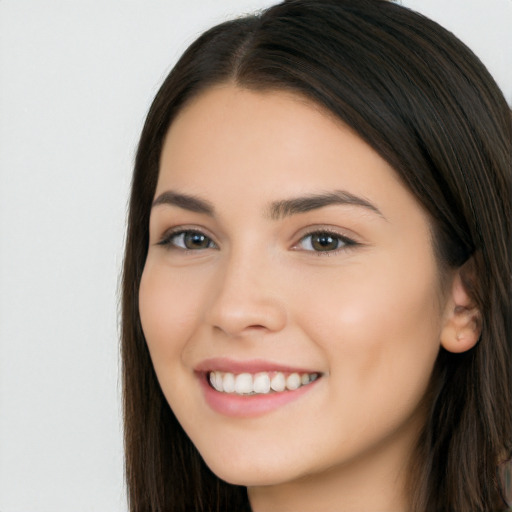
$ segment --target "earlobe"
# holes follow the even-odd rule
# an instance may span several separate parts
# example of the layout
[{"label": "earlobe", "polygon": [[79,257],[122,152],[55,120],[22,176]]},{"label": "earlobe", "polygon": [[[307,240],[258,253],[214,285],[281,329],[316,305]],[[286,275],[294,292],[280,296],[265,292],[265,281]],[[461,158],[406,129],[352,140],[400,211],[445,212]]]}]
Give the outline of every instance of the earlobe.
[{"label": "earlobe", "polygon": [[461,353],[471,349],[476,345],[480,337],[481,331],[481,312],[474,300],[469,294],[465,286],[461,274],[462,268],[456,274],[453,280],[450,296],[446,304],[444,324],[441,333],[441,345],[448,351],[454,353]]}]

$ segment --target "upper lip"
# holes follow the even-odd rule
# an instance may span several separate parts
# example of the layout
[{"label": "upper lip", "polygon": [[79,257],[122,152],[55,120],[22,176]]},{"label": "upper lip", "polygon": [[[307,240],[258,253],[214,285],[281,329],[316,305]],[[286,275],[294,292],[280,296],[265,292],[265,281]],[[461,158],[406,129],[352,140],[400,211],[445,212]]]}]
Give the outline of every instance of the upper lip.
[{"label": "upper lip", "polygon": [[321,373],[310,368],[290,366],[290,365],[278,363],[261,359],[254,359],[242,361],[223,357],[205,359],[195,367],[195,371],[199,373],[204,373],[212,371],[216,371],[227,372],[236,374],[245,373],[274,372],[293,373]]}]

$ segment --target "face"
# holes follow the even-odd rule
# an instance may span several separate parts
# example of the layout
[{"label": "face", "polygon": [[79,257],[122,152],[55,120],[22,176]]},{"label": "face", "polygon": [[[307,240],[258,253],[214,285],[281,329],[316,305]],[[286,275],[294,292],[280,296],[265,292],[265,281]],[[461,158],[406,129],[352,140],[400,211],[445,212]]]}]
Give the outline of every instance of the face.
[{"label": "face", "polygon": [[150,222],[150,243],[139,295],[141,321],[157,376],[171,408],[211,469],[227,482],[251,486],[281,484],[337,468],[349,468],[383,454],[402,465],[424,417],[421,405],[439,348],[443,307],[428,218],[388,164],[352,131],[308,101],[284,92],[255,92],[227,85],[210,89],[187,106],[169,128],[161,156],[160,171]]}]

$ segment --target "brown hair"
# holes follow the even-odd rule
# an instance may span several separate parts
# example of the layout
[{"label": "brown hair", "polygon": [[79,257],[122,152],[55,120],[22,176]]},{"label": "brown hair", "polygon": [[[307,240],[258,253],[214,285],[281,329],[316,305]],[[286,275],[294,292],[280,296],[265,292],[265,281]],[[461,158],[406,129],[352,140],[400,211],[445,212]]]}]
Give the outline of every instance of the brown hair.
[{"label": "brown hair", "polygon": [[259,14],[227,22],[212,28],[191,45],[163,83],[151,107],[140,139],[133,177],[123,278],[122,315],[122,347],[126,466],[130,511],[193,511],[250,510],[245,489],[227,484],[211,473],[173,415],[157,382],[141,327],[138,306],[139,285],[148,247],[149,212],[156,186],[163,139],[175,116],[191,98],[212,85],[229,81],[250,89],[287,89],[300,94],[325,107],[352,128],[390,164],[431,216],[440,268],[457,268],[469,260],[476,278],[466,283],[482,313],[482,336],[476,347],[464,354],[452,354],[441,349],[434,371],[429,396],[429,413],[413,459],[410,482],[411,512],[472,512],[498,510],[500,501],[496,475],[497,463],[512,451],[511,222],[511,151],[512,129],[509,108],[493,79],[472,52],[449,32],[425,17],[385,0],[288,0]]}]

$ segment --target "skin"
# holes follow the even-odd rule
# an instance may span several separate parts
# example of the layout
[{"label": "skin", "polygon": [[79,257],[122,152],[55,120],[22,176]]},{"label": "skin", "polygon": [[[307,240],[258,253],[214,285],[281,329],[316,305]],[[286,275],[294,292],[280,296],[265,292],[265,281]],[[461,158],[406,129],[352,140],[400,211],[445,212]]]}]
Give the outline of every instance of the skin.
[{"label": "skin", "polygon": [[[168,191],[195,196],[209,202],[216,211],[211,215],[168,204],[156,204],[151,211],[149,251],[141,282],[139,301],[142,325],[159,382],[171,408],[211,469],[225,481],[247,486],[253,511],[407,511],[407,500],[404,483],[411,452],[424,418],[423,400],[441,343],[458,351],[469,349],[472,340],[461,342],[464,323],[453,311],[467,299],[456,273],[441,282],[432,247],[429,219],[410,192],[402,185],[392,168],[350,129],[304,99],[285,92],[254,92],[228,84],[207,90],[185,107],[171,126],[165,140],[155,198]],[[322,378],[304,396],[271,412],[251,418],[231,418],[214,411],[206,404],[195,368],[207,358],[226,357],[240,361],[259,359],[322,372]],[[269,216],[269,204],[275,201],[342,190],[363,199],[376,208],[351,204],[336,204],[286,216]],[[308,233],[327,230],[356,243],[325,252],[313,251]],[[180,249],[181,237],[168,234],[171,229],[201,231],[213,242],[204,249]]]}]

